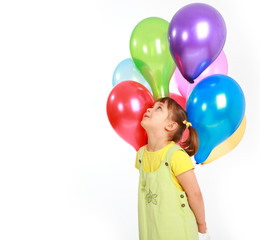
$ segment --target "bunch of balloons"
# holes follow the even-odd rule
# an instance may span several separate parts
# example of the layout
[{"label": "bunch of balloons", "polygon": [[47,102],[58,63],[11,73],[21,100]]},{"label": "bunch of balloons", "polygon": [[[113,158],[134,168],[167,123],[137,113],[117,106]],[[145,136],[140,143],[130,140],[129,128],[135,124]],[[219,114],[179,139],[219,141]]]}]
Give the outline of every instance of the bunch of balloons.
[{"label": "bunch of balloons", "polygon": [[[185,6],[175,13],[170,23],[163,19],[156,17],[147,18],[138,23],[131,34],[130,43],[130,49],[131,57],[119,63],[113,74],[113,88],[107,100],[107,113],[109,121],[116,132],[127,142],[137,150],[147,142],[147,137],[145,131],[140,124],[143,115],[147,108],[152,106],[154,101],[159,98],[169,96],[178,102],[187,112],[189,120],[198,133],[199,139],[199,149],[194,157],[197,163],[209,163],[231,151],[241,140],[244,134],[246,126],[245,109],[245,99],[242,89],[236,81],[227,75],[228,71],[227,60],[223,49],[226,38],[226,26],[223,18],[217,10],[209,5],[201,3],[194,3]],[[171,78],[173,78],[181,95],[170,93],[169,86]]]}]

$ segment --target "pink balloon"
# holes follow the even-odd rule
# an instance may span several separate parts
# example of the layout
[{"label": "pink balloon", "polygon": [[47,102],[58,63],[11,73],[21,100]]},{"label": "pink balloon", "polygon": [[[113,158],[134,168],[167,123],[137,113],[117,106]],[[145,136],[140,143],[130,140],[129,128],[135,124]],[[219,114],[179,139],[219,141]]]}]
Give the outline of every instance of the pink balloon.
[{"label": "pink balloon", "polygon": [[215,61],[207,68],[203,71],[199,77],[195,79],[193,84],[190,83],[185,79],[177,68],[176,69],[173,75],[173,78],[181,95],[187,100],[190,94],[194,88],[200,81],[209,76],[216,74],[220,74],[227,75],[228,73],[228,65],[226,57],[224,51],[222,51]]}]

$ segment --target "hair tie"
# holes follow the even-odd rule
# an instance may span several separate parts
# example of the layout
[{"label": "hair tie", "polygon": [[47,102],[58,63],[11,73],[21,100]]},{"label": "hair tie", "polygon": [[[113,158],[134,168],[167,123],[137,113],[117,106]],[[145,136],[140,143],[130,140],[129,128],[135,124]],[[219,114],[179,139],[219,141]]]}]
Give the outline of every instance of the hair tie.
[{"label": "hair tie", "polygon": [[183,123],[184,124],[186,125],[186,129],[187,128],[190,126],[192,126],[192,124],[186,120],[184,120]]}]

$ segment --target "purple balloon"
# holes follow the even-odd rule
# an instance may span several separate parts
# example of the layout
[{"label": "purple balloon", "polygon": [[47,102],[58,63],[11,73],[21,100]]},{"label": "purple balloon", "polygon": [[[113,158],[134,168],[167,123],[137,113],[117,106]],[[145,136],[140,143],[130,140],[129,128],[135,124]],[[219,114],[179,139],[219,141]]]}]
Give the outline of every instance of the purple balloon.
[{"label": "purple balloon", "polygon": [[226,37],[226,27],[224,19],[216,9],[206,4],[200,3],[193,3],[195,4],[190,4],[180,9],[173,17],[170,23],[168,31],[168,36],[170,51],[175,62],[183,76],[187,80],[191,83],[195,83],[193,82],[218,56],[221,52],[225,43]]}]

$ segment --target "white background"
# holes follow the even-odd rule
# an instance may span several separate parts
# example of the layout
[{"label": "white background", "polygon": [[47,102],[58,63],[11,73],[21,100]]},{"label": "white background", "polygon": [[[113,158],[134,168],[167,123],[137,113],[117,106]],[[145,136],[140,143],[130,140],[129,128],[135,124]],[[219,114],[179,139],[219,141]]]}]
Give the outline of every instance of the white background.
[{"label": "white background", "polygon": [[[112,75],[115,68],[120,61],[130,57],[129,42],[131,33],[136,24],[145,18],[155,16],[170,21],[172,17],[180,8],[195,1],[174,0],[156,0],[65,1],[51,0],[39,1],[8,1],[0,2],[0,240],[19,239],[56,239],[98,239],[131,240],[138,239],[137,209],[137,195],[138,171],[134,168],[135,158],[135,150],[118,136],[109,124],[106,113],[106,100],[112,88]],[[196,167],[196,174],[203,193],[205,203],[207,223],[212,240],[232,240],[259,239],[259,216],[260,212],[259,175],[259,102],[260,73],[259,60],[260,52],[259,9],[257,0],[222,0],[218,1],[202,1],[216,7],[224,18],[227,26],[227,39],[224,49],[229,63],[229,75],[239,83],[245,94],[246,102],[247,129],[244,137],[238,146],[230,153],[208,165]],[[174,91],[173,82],[170,89]]]}]

